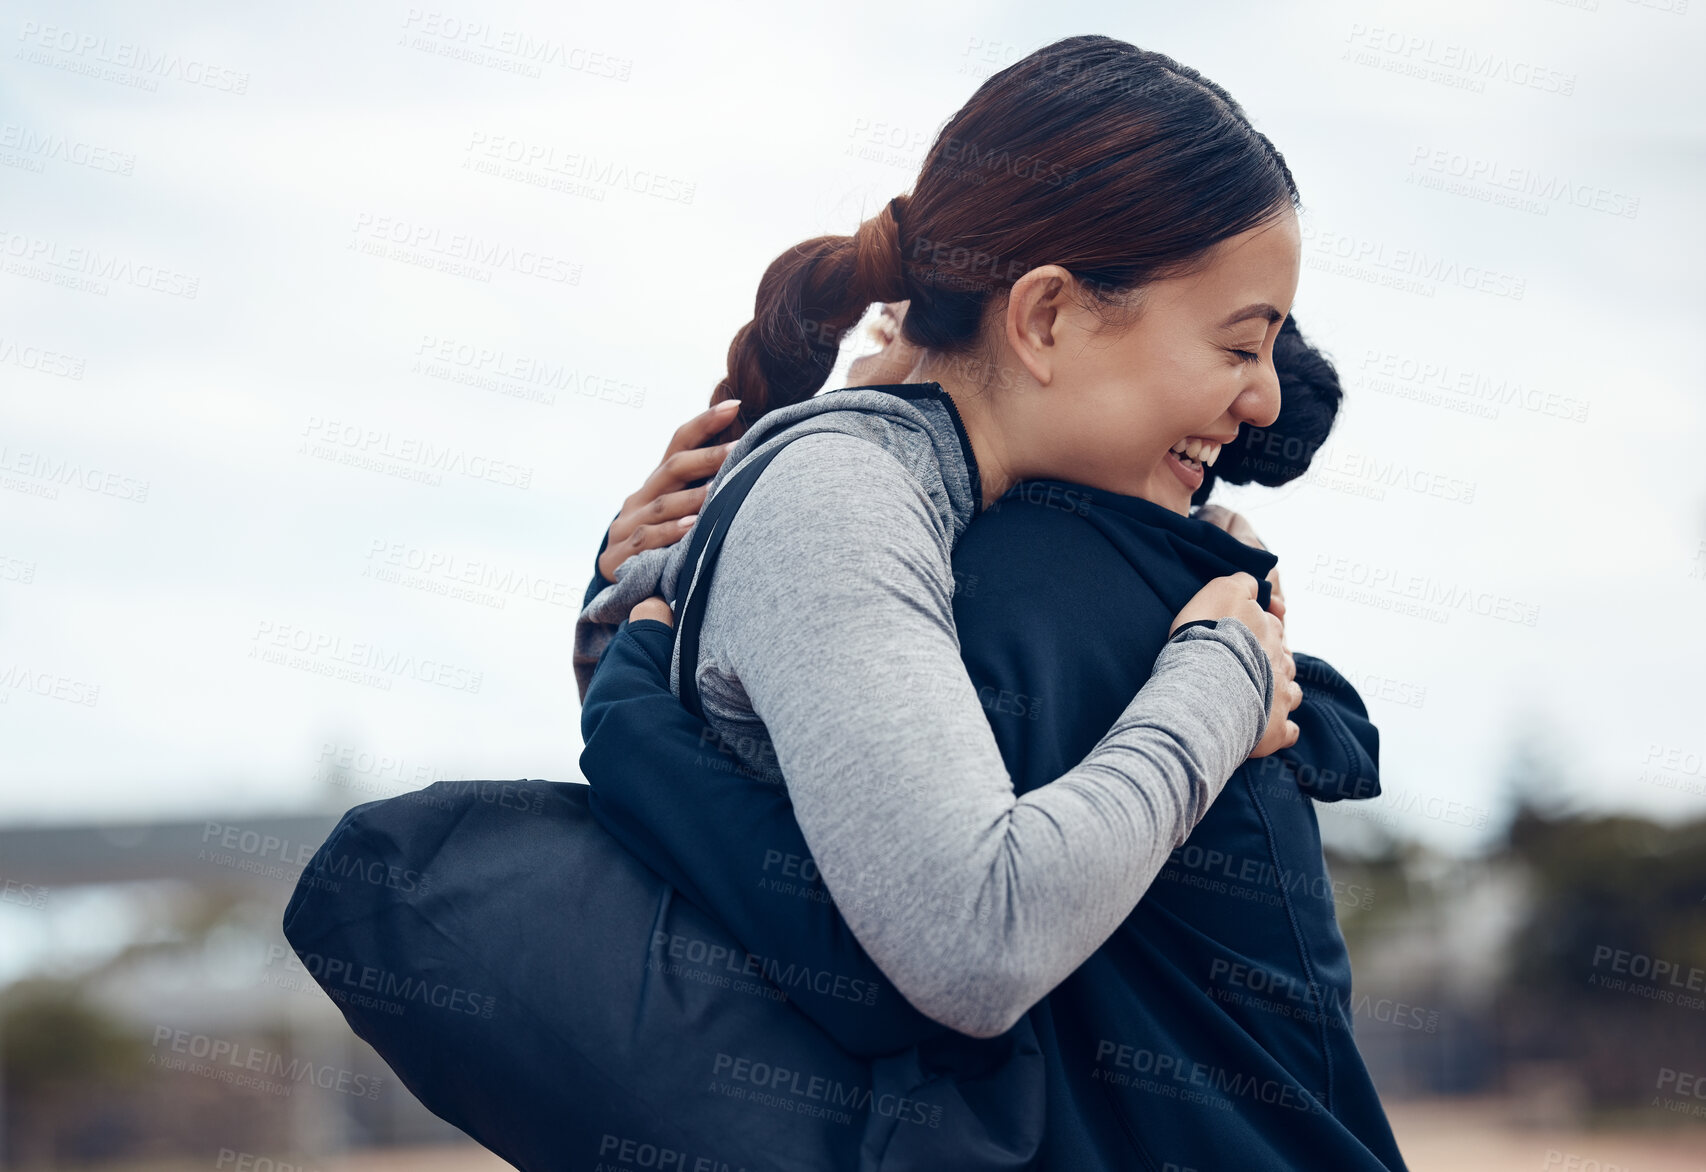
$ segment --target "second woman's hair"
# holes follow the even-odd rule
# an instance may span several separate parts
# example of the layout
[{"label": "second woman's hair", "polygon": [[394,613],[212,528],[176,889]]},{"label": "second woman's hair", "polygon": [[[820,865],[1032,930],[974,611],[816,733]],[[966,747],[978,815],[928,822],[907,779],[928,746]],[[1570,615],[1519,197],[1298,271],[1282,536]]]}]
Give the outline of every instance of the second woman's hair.
[{"label": "second woman's hair", "polygon": [[836,361],[841,339],[874,301],[911,301],[902,329],[908,341],[941,353],[967,352],[977,346],[987,304],[1033,267],[1055,263],[1075,274],[1098,304],[1111,306],[1150,281],[1189,271],[1210,248],[1297,205],[1297,189],[1282,156],[1224,89],[1167,56],[1104,36],[1077,36],[1044,47],[991,76],[938,133],[910,195],[898,196],[849,236],[825,236],[802,242],[773,261],[761,279],[752,319],[736,334],[712,402],[740,398],[739,414],[722,439],[735,438],[767,411],[808,398],[821,389]]}]

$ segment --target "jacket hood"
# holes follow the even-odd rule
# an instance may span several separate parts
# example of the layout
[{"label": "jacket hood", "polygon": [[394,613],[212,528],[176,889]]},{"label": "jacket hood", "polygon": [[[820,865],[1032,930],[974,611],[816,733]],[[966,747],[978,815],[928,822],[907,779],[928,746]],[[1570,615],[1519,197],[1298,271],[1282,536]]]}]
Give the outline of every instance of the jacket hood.
[{"label": "jacket hood", "polygon": [[[1150,501],[1056,480],[1022,481],[990,507],[992,513],[1013,500],[1078,512],[1119,551],[1170,614],[1176,614],[1208,580],[1242,571],[1261,582],[1259,600],[1265,608],[1270,591],[1266,576],[1279,562],[1273,553],[1247,544],[1207,521],[1185,516]],[[1322,660],[1296,653],[1298,683],[1304,687],[1305,701],[1291,714],[1301,733],[1297,744],[1266,759],[1250,761],[1248,765],[1263,772],[1288,763],[1300,789],[1320,801],[1357,800],[1379,796],[1379,736],[1358,693],[1346,678]]]}]

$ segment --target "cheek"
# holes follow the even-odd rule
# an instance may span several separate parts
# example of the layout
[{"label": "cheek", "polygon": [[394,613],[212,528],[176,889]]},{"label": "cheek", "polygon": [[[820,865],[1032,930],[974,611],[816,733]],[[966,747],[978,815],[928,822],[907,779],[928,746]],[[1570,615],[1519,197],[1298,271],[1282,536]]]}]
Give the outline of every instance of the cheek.
[{"label": "cheek", "polygon": [[1184,435],[1202,428],[1206,420],[1216,418],[1232,394],[1217,385],[1227,382],[1224,374],[1214,375],[1204,372],[1197,372],[1159,388],[1150,401],[1150,413],[1156,429],[1166,432],[1166,442],[1170,443]]},{"label": "cheek", "polygon": [[1105,412],[1090,431],[1083,433],[1096,454],[1096,461],[1103,469],[1117,469],[1123,474],[1137,472],[1145,474],[1157,466],[1174,440],[1182,433],[1177,424],[1146,401],[1128,398],[1117,408]]},{"label": "cheek", "polygon": [[1188,389],[1157,380],[1126,381],[1122,384],[1109,383],[1107,391],[1097,396],[1097,404],[1091,417],[1076,421],[1089,444],[1126,464],[1133,460],[1159,459],[1179,437],[1201,426],[1201,413],[1198,397],[1188,393]]},{"label": "cheek", "polygon": [[1203,353],[1199,347],[1185,347],[1172,338],[1130,337],[1099,355],[1092,393],[1083,397],[1071,427],[1093,447],[1122,462],[1163,458],[1170,445],[1183,436],[1204,429],[1224,413],[1242,385],[1240,372],[1217,350]]},{"label": "cheek", "polygon": [[1205,400],[1224,394],[1229,401],[1235,392],[1231,388],[1238,375],[1227,355],[1217,347],[1205,346],[1199,337],[1188,342],[1178,341],[1166,346],[1150,345],[1132,356],[1130,369],[1139,373],[1143,399],[1152,413],[1177,418],[1199,414]]},{"label": "cheek", "polygon": [[1251,375],[1259,368],[1229,359],[1202,364],[1189,381],[1178,386],[1178,409],[1193,420],[1196,426],[1202,426],[1224,415],[1243,390],[1249,386]]}]

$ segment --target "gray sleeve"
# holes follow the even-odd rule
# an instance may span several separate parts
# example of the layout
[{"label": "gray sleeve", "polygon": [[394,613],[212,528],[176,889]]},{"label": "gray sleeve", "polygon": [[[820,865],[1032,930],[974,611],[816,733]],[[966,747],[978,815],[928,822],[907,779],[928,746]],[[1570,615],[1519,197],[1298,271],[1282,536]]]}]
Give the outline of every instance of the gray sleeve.
[{"label": "gray sleeve", "polygon": [[828,434],[798,440],[775,459],[733,520],[707,602],[705,639],[717,624],[719,649],[771,738],[802,830],[822,877],[857,939],[909,1002],[936,1021],[978,1038],[999,1035],[1090,956],[1124,919],[1263,733],[1273,684],[1270,665],[1254,635],[1236,620],[1196,630],[1160,653],[1152,677],[1083,762],[1045,787],[1017,796],[961,656],[952,617],[949,538],[921,486],[892,455],[858,438]]}]

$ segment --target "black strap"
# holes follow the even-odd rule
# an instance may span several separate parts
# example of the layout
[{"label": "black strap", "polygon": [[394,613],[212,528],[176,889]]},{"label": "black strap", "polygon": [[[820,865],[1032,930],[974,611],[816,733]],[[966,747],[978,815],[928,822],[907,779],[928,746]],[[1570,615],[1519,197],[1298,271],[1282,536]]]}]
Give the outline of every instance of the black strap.
[{"label": "black strap", "polygon": [[[678,620],[677,635],[680,650],[679,667],[679,699],[693,716],[704,719],[696,678],[701,630],[711,577],[715,569],[729,524],[755,482],[772,459],[792,441],[817,431],[797,431],[752,458],[721,486],[702,510],[689,541],[687,552],[678,572],[676,590]],[[685,581],[687,595],[682,602]]]},{"label": "black strap", "polygon": [[1212,630],[1217,629],[1219,620],[1203,619],[1188,622],[1178,627],[1169,638],[1169,642],[1177,642],[1186,631],[1196,627],[1205,627]]}]

